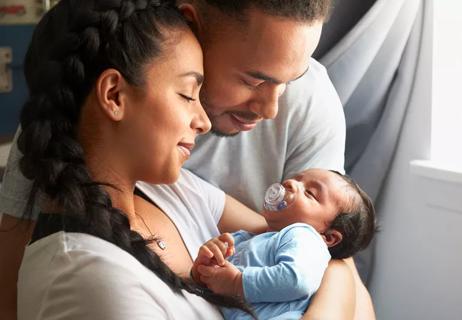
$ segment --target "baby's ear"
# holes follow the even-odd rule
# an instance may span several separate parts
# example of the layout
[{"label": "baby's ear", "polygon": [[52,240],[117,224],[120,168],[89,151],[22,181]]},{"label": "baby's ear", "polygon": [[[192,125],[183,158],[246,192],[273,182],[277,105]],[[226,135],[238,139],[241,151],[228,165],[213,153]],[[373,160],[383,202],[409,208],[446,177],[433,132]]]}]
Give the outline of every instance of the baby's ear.
[{"label": "baby's ear", "polygon": [[336,245],[342,241],[343,237],[343,235],[338,230],[334,229],[328,229],[325,233],[321,234],[325,242],[328,247],[332,247]]}]

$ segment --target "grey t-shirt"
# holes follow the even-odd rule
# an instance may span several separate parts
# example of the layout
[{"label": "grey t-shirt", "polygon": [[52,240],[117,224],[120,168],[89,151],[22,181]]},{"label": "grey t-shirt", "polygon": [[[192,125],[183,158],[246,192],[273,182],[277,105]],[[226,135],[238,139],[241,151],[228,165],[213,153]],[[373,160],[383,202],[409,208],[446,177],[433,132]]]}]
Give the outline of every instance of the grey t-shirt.
[{"label": "grey t-shirt", "polygon": [[279,102],[279,111],[276,119],[263,121],[251,131],[241,133],[234,137],[220,137],[210,134],[196,138],[196,146],[190,159],[186,162],[185,167],[255,210],[260,211],[265,190],[271,184],[289,178],[308,168],[322,168],[336,170],[343,173],[345,141],[345,120],[342,105],[324,67],[312,58],[309,71],[301,78],[289,85]]},{"label": "grey t-shirt", "polygon": [[[341,103],[324,67],[312,58],[310,68],[304,76],[288,86],[279,103],[279,112],[275,120],[265,120],[250,132],[243,132],[234,137],[219,137],[209,133],[196,139],[196,146],[191,157],[186,163],[185,167],[255,210],[260,211],[265,190],[271,183],[278,182],[308,168],[320,168],[333,169],[343,173],[345,140],[345,119]],[[19,218],[25,210],[30,183],[19,171],[18,162],[20,155],[15,143],[13,143],[0,192],[0,213],[5,213]]]}]

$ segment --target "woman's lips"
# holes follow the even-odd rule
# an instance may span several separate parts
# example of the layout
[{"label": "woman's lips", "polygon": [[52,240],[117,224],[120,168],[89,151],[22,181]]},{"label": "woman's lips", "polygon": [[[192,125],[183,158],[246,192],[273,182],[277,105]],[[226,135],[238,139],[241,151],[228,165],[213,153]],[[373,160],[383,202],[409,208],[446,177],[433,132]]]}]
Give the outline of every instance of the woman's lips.
[{"label": "woman's lips", "polygon": [[179,143],[178,146],[177,146],[180,151],[187,159],[190,157],[192,149],[194,148],[194,144],[192,143]]},{"label": "woman's lips", "polygon": [[241,130],[238,131],[248,131],[254,129],[257,124],[259,120],[250,120],[240,116],[234,113],[229,113],[230,117],[234,124]]}]

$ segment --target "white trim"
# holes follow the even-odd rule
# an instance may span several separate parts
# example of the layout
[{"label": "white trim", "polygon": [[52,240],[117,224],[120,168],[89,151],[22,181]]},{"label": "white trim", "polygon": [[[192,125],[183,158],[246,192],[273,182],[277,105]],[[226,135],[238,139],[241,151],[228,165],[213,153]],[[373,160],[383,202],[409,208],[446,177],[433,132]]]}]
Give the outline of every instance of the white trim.
[{"label": "white trim", "polygon": [[439,163],[435,161],[427,160],[414,160],[410,162],[410,172],[415,175],[441,181],[462,184],[462,169],[458,168],[450,167],[447,165]]}]

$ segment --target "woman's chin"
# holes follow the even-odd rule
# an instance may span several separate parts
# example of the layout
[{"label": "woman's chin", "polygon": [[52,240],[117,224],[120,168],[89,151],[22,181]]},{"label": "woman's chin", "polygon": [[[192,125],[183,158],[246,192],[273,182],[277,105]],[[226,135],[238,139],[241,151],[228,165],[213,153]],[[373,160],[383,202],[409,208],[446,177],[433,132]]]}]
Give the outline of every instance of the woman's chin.
[{"label": "woman's chin", "polygon": [[163,171],[161,175],[157,175],[149,177],[145,177],[139,180],[153,184],[172,184],[176,182],[179,178],[180,174],[180,170],[181,168],[177,169],[179,170],[167,170]]}]

